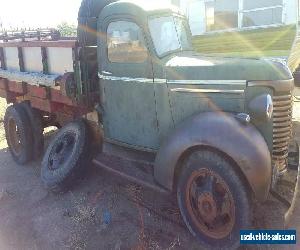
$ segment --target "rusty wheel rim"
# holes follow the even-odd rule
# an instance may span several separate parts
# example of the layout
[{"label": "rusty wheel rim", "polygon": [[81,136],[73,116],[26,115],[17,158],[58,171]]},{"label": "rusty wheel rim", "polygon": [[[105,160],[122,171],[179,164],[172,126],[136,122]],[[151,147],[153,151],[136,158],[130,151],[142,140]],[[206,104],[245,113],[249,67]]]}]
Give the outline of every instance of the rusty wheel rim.
[{"label": "rusty wheel rim", "polygon": [[62,139],[56,142],[53,147],[50,153],[48,161],[48,166],[51,171],[54,171],[59,169],[62,168],[65,163],[72,157],[72,153],[74,149],[75,145],[76,135],[72,133],[66,133],[62,138]]},{"label": "rusty wheel rim", "polygon": [[192,219],[198,230],[210,238],[219,239],[224,238],[230,234],[233,228],[235,221],[235,206],[233,197],[228,186],[223,179],[216,173],[207,169],[201,169],[193,172],[188,181],[186,188],[186,203],[188,211]]},{"label": "rusty wheel rim", "polygon": [[15,155],[19,155],[21,152],[22,148],[20,134],[18,127],[14,119],[12,118],[10,118],[8,122],[8,130],[10,146],[11,149]]}]

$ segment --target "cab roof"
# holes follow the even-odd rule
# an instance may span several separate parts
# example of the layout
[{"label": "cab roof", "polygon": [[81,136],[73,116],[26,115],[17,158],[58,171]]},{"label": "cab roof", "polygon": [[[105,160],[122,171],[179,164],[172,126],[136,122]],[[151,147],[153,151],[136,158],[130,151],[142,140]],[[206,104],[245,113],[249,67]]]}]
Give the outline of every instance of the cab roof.
[{"label": "cab roof", "polygon": [[163,1],[155,0],[150,1],[148,0],[119,0],[107,5],[100,13],[98,21],[99,23],[104,21],[107,16],[120,15],[130,15],[135,17],[135,19],[140,21],[140,23],[146,22],[149,16],[153,15],[158,15],[168,13],[175,13],[181,15],[179,8],[173,5],[167,4]]},{"label": "cab roof", "polygon": [[80,7],[78,15],[79,18],[98,18],[99,14],[105,9],[115,9],[122,8],[126,11],[133,9],[138,8],[145,13],[154,12],[168,11],[180,13],[179,9],[175,6],[167,3],[164,1],[154,0],[148,1],[150,0],[83,0]]},{"label": "cab roof", "polygon": [[179,12],[179,10],[176,6],[172,5],[160,0],[151,0],[153,1],[145,0],[120,0],[116,2],[115,3],[115,4],[120,3],[124,3],[133,4],[139,7],[145,11],[147,12],[152,11],[156,11],[167,10],[177,12]]}]

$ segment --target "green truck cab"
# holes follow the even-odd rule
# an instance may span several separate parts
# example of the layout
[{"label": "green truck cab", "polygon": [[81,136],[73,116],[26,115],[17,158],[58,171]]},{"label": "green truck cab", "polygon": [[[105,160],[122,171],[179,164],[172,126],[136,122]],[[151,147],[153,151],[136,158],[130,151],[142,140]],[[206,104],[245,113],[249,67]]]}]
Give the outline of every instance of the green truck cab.
[{"label": "green truck cab", "polygon": [[[239,246],[240,229],[248,229],[251,225],[253,200],[265,201],[276,180],[287,171],[287,160],[292,128],[292,93],[294,86],[293,76],[287,65],[275,60],[255,59],[219,58],[196,53],[193,49],[191,32],[186,18],[175,8],[161,4],[157,5],[148,1],[105,1],[83,1],[79,12],[78,41],[80,52],[78,56],[80,64],[76,69],[75,76],[65,87],[70,90],[80,89],[88,95],[97,116],[97,128],[101,130],[101,152],[92,160],[95,164],[129,179],[129,180],[164,193],[176,193],[182,216],[190,232],[199,239],[202,247],[231,249]],[[96,137],[88,139],[84,123],[76,121],[69,124],[60,129],[45,153],[42,165],[42,179],[46,186],[52,189],[63,187],[77,176],[81,174],[86,165],[86,156],[90,150],[91,140],[95,141]],[[79,100],[83,92],[66,91],[72,93]],[[87,121],[91,120],[92,112],[86,117]],[[132,168],[128,167],[124,162],[131,162]],[[138,170],[141,164],[143,171]]]},{"label": "green truck cab", "polygon": [[[249,227],[251,195],[262,201],[266,199],[270,189],[272,180],[286,170],[286,162],[291,132],[292,92],[294,85],[293,77],[287,66],[277,61],[264,60],[208,57],[193,51],[191,35],[186,18],[175,9],[138,1],[118,1],[105,6],[96,16],[79,19],[89,27],[79,31],[79,35],[86,38],[88,46],[95,45],[97,49],[98,72],[101,94],[101,115],[106,143],[134,150],[154,154],[154,180],[161,186],[170,191],[177,191],[180,208],[184,219],[190,231],[205,243],[217,247],[233,247],[238,241],[238,229]],[[90,18],[97,18],[97,25],[93,27]],[[89,30],[97,30],[90,35]],[[97,9],[96,3],[92,10]]]}]

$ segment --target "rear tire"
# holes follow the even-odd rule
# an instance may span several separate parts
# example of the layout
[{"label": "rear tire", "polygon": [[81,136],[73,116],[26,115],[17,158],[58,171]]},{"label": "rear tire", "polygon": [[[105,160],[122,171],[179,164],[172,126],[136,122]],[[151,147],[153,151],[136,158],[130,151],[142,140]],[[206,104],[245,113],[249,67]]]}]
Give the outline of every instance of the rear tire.
[{"label": "rear tire", "polygon": [[44,148],[44,139],[43,132],[44,130],[42,121],[41,116],[37,110],[31,107],[29,102],[24,102],[20,104],[25,111],[29,119],[33,134],[33,144],[32,148],[33,152],[33,160],[35,160],[39,159],[43,152]]},{"label": "rear tire", "polygon": [[179,178],[177,189],[177,196],[181,213],[186,224],[191,233],[198,238],[202,245],[210,249],[234,249],[238,248],[240,241],[240,229],[250,229],[252,221],[252,203],[248,188],[244,181],[231,163],[219,154],[207,150],[203,151],[196,151],[187,158],[184,163],[182,172]]},{"label": "rear tire", "polygon": [[23,165],[27,163],[32,160],[32,152],[33,136],[29,120],[26,113],[20,104],[15,104],[8,107],[5,115],[4,122],[6,137],[10,152],[15,162],[20,165]]},{"label": "rear tire", "polygon": [[71,122],[61,129],[57,133],[49,145],[43,158],[41,172],[41,178],[45,186],[52,191],[59,192],[64,190],[72,185],[76,179],[83,175],[90,163],[88,141],[89,141],[88,130],[84,121],[80,120],[81,121]]}]

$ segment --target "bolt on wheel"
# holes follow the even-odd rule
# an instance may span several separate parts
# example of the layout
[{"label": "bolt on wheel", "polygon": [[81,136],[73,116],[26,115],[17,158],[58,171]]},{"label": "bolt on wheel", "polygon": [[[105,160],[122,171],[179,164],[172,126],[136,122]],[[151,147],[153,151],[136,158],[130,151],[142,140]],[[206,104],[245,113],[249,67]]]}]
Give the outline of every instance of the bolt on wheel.
[{"label": "bolt on wheel", "polygon": [[26,113],[20,104],[15,104],[8,107],[4,119],[4,124],[7,142],[11,154],[15,162],[21,165],[28,163],[32,159],[33,153],[32,149],[33,135],[32,131],[28,117]]},{"label": "bolt on wheel", "polygon": [[235,249],[239,246],[241,229],[250,229],[252,220],[252,207],[251,192],[241,175],[237,170],[236,166],[221,155],[217,153],[206,150],[200,151],[200,150],[192,153],[189,157],[184,160],[181,173],[180,172],[177,188],[177,196],[180,210],[183,218],[188,228],[193,235],[197,237],[202,246],[212,249]]},{"label": "bolt on wheel", "polygon": [[187,207],[195,223],[199,229],[212,238],[220,239],[226,237],[231,233],[235,219],[235,207],[233,198],[228,186],[224,181],[217,173],[204,169],[200,169],[200,170],[193,172],[189,179],[186,187]]}]

